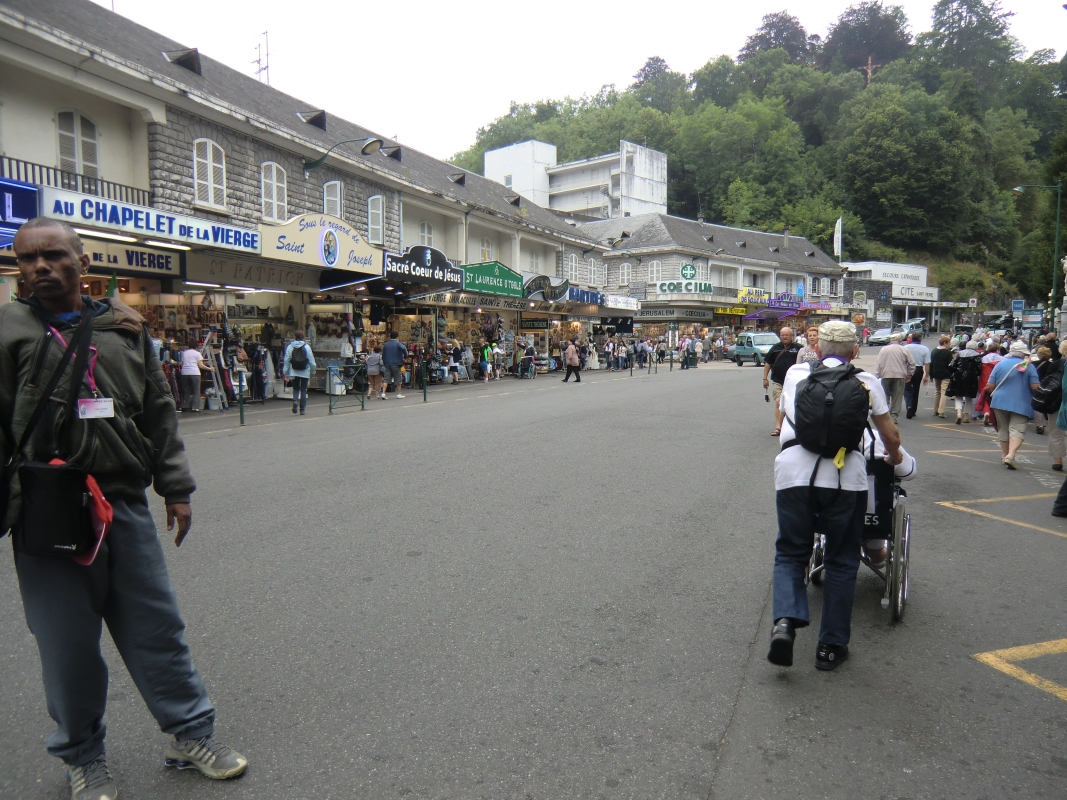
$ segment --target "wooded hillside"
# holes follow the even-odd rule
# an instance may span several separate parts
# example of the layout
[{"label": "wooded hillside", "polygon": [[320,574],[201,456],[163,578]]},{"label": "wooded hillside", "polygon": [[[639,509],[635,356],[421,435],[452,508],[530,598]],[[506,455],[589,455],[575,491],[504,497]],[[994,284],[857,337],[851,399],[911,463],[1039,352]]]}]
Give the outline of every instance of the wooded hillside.
[{"label": "wooded hillside", "polygon": [[[556,144],[560,162],[615,151],[621,138],[667,152],[669,156],[669,213],[773,231],[787,226],[829,251],[835,219],[844,216],[845,259],[902,260],[920,250],[943,263],[974,262],[1001,286],[1015,283],[1032,301],[1045,300],[1051,286],[1055,192],[1031,189],[1017,197],[1011,189],[1019,184],[1067,182],[1067,56],[1057,60],[1053,49],[1025,54],[1010,32],[1010,14],[994,0],[940,0],[934,8],[932,30],[914,34],[901,7],[868,1],[847,8],[824,37],[810,33],[787,11],[767,15],[736,57],[718,56],[690,75],[672,71],[663,58],[650,57],[624,91],[609,85],[589,96],[511,105],[509,112],[478,131],[476,143],[452,159],[457,165],[481,173],[484,151],[532,138]],[[1067,13],[1054,4],[1048,13]]]}]

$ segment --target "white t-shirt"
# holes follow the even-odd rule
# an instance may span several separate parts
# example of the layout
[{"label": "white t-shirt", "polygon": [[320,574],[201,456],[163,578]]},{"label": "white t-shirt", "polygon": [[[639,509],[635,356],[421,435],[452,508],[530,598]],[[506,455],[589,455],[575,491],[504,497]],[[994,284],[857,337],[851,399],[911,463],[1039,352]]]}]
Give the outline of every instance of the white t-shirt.
[{"label": "white t-shirt", "polygon": [[[814,486],[837,489],[839,485],[838,471],[831,459],[820,458],[818,454],[798,445],[786,448],[784,444],[796,438],[791,421],[795,416],[795,399],[798,384],[809,376],[811,364],[796,364],[787,371],[781,395],[781,408],[784,413],[780,437],[783,448],[775,460],[775,490],[810,486],[812,473],[819,461]],[[868,491],[866,461],[871,445],[869,434],[865,433],[862,451],[851,451],[846,454],[844,467],[840,472],[840,488],[847,491]],[[871,405],[870,415],[879,415],[889,413],[889,407],[879,379],[869,372],[860,372],[858,376],[870,393]],[[844,362],[831,356],[825,360],[828,366],[835,366]]]},{"label": "white t-shirt", "polygon": [[181,374],[186,375],[201,375],[200,365],[204,360],[200,352],[190,347],[181,353]]}]

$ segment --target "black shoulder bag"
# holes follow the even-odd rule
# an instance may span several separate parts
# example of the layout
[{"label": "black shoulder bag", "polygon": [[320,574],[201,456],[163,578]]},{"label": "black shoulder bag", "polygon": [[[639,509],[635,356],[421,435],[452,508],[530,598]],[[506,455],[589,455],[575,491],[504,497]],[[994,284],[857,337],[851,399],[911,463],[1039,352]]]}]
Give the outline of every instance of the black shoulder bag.
[{"label": "black shoulder bag", "polygon": [[13,532],[14,544],[17,551],[31,555],[53,555],[78,556],[90,550],[96,542],[90,512],[90,496],[86,487],[87,472],[66,463],[69,427],[76,410],[76,401],[89,359],[93,310],[87,303],[83,308],[81,322],[56,367],[22,435],[8,468],[23,457],[24,449],[37,426],[72,357],[74,362],[62,425],[57,435],[57,458],[50,463],[27,461],[18,466],[21,495],[20,513]]}]

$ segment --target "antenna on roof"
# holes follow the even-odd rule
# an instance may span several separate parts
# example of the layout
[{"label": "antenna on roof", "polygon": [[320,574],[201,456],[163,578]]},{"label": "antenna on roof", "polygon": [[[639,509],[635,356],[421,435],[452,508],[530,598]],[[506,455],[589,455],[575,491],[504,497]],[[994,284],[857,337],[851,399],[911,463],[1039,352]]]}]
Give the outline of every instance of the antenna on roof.
[{"label": "antenna on roof", "polygon": [[268,86],[270,85],[269,66],[269,42],[268,31],[262,32],[263,42],[256,45],[257,53],[257,58],[251,62],[257,67],[253,74],[262,82],[266,82]]}]

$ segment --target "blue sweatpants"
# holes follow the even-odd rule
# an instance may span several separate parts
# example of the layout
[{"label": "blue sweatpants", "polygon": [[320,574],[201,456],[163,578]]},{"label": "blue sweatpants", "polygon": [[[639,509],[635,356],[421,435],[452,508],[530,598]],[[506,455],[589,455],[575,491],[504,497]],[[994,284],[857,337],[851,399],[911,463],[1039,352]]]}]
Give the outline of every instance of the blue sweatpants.
[{"label": "blue sweatpants", "polygon": [[192,663],[176,601],[153,518],[146,504],[108,497],[114,508],[114,523],[94,563],[86,568],[65,557],[15,554],[16,569],[28,626],[36,639],[40,655],[48,710],[57,727],[46,743],[49,753],[74,766],[89,763],[104,751],[105,726],[103,721],[108,685],[107,666],[100,651],[101,623],[105,622],[132,679],[163,732],[187,739],[213,734],[215,712],[199,674]]}]

